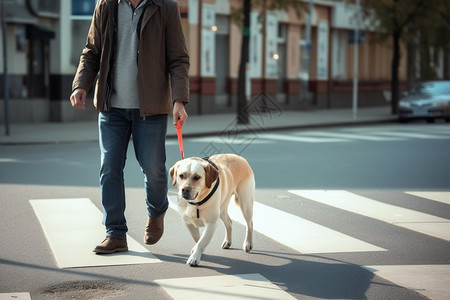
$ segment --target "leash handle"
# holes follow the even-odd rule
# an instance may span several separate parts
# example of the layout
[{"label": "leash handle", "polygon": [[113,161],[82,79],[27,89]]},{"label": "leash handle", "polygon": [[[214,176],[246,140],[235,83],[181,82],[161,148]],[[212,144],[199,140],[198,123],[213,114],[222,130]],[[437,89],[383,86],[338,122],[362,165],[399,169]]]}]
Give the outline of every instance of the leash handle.
[{"label": "leash handle", "polygon": [[181,158],[184,159],[183,141],[182,134],[182,130],[181,121],[179,118],[176,124],[176,129],[178,140],[180,150]]}]

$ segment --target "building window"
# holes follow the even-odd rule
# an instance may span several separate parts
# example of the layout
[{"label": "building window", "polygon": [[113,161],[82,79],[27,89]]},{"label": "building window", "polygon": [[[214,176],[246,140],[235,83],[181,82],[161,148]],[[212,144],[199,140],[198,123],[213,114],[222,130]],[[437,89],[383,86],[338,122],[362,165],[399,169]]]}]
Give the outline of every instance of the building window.
[{"label": "building window", "polygon": [[347,31],[337,30],[332,33],[332,78],[342,80],[346,79],[346,50],[348,38]]},{"label": "building window", "polygon": [[72,18],[75,19],[91,19],[96,5],[97,0],[72,0]]}]

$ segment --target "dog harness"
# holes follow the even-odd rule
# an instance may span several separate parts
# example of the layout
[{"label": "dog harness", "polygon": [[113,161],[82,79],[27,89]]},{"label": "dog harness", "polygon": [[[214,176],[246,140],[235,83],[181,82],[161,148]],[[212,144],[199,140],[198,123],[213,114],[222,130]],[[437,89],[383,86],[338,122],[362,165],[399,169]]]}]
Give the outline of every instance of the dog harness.
[{"label": "dog harness", "polygon": [[[202,205],[208,201],[214,194],[216,191],[218,187],[220,182],[219,177],[218,177],[214,186],[210,193],[205,197],[202,201],[198,202],[187,201],[189,204],[197,206],[197,218],[199,218],[199,209],[198,207]],[[204,157],[203,159],[213,166],[217,171],[219,171],[218,167],[211,161],[210,162],[209,157]]]}]

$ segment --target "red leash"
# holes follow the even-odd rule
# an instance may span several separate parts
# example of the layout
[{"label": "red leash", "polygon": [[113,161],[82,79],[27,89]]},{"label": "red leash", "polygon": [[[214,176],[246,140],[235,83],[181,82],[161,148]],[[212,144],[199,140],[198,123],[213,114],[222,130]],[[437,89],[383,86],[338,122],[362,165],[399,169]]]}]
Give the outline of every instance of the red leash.
[{"label": "red leash", "polygon": [[180,150],[181,158],[184,159],[183,141],[182,134],[182,130],[181,121],[179,118],[176,125],[176,129],[178,140]]}]

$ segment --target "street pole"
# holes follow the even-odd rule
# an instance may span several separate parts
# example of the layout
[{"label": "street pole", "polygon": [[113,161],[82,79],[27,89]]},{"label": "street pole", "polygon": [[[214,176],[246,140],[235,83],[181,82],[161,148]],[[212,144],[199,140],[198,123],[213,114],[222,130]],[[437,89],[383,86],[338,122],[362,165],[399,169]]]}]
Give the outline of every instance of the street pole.
[{"label": "street pole", "polygon": [[359,33],[360,11],[360,0],[356,0],[356,18],[354,34],[353,42],[354,44],[354,54],[353,59],[354,57],[353,64],[354,69],[353,80],[353,109],[352,107],[353,120],[357,119],[358,92],[358,71],[359,65],[358,67],[359,57]]},{"label": "street pole", "polygon": [[308,100],[308,84],[309,80],[310,60],[311,37],[312,10],[313,12],[313,0],[309,0],[308,7],[308,12],[306,26],[306,30],[305,34],[306,42],[305,53],[302,66],[306,72],[307,76],[303,76],[302,80],[301,99],[303,104],[306,104]]},{"label": "street pole", "polygon": [[9,81],[7,65],[7,47],[6,26],[4,0],[1,0],[1,17],[2,37],[3,59],[3,64],[4,74],[3,78],[4,98],[4,109],[5,129],[5,135],[10,135],[9,120]]}]

